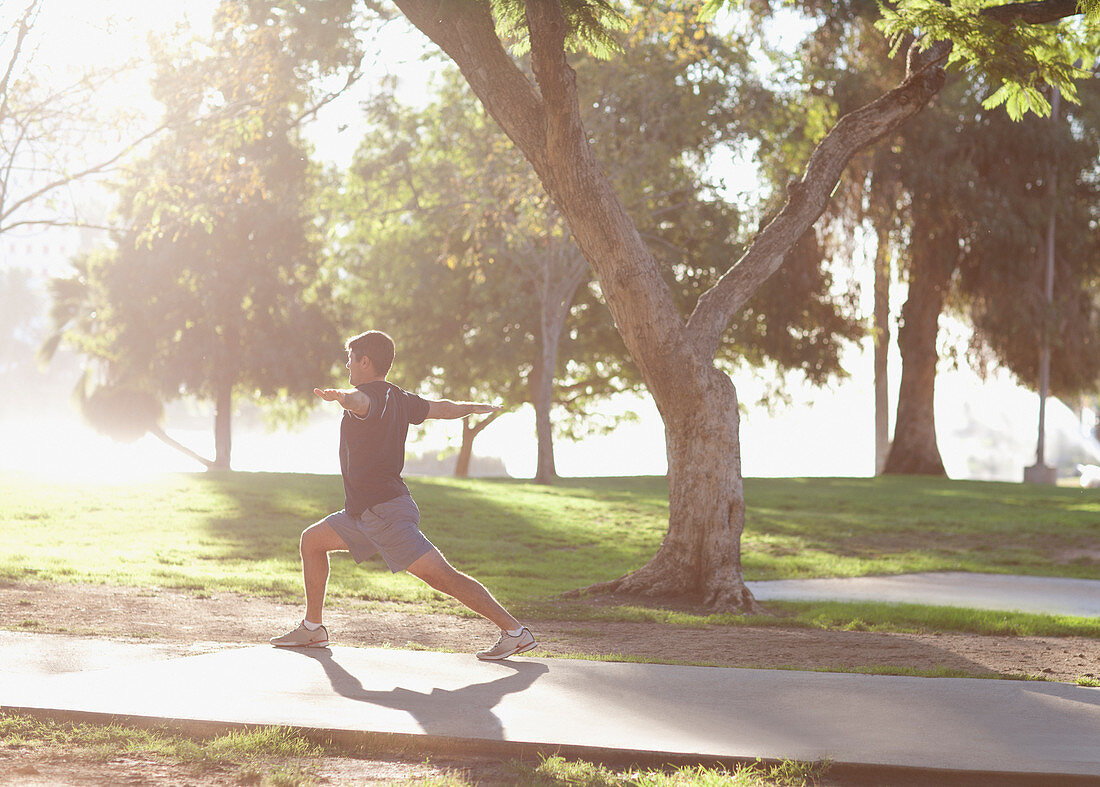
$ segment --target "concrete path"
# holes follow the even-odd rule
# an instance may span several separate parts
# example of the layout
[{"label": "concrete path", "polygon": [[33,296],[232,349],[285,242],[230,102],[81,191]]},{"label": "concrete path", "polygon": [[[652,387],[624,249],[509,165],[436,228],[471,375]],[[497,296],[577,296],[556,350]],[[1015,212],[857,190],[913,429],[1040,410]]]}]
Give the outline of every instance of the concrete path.
[{"label": "concrete path", "polygon": [[[193,723],[281,725],[351,734],[379,734],[508,755],[537,750],[589,756],[640,753],[697,759],[745,758],[831,760],[840,768],[917,769],[936,782],[949,772],[1023,774],[1041,784],[1068,777],[1100,783],[1100,689],[1052,683],[967,679],[936,679],[598,662],[520,657],[503,663],[483,663],[468,655],[344,647],[294,652],[261,646],[166,659],[151,646],[126,658],[115,643],[83,664],[110,668],[48,674],[41,670],[0,668],[0,706],[74,718],[165,719]],[[71,648],[73,638],[35,637],[45,651]]]},{"label": "concrete path", "polygon": [[850,578],[765,581],[746,583],[758,600],[826,600],[907,603],[1080,616],[1100,616],[1100,580],[1093,580],[953,572],[937,572],[892,576],[877,576]]},{"label": "concrete path", "polygon": [[16,632],[0,630],[0,687],[17,676],[30,677],[57,674],[103,670],[225,650],[225,643],[164,644],[124,642],[73,636]]}]

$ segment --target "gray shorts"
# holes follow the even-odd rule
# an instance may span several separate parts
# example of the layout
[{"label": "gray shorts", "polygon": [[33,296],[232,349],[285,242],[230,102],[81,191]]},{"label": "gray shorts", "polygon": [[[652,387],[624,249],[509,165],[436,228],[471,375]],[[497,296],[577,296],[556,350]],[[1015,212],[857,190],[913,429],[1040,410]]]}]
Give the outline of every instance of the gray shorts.
[{"label": "gray shorts", "polygon": [[420,513],[411,495],[402,495],[366,509],[357,519],[343,510],[331,514],[322,521],[333,529],[347,545],[354,562],[360,563],[377,553],[381,555],[392,572],[397,573],[403,571],[416,560],[434,548],[432,544],[419,530]]}]

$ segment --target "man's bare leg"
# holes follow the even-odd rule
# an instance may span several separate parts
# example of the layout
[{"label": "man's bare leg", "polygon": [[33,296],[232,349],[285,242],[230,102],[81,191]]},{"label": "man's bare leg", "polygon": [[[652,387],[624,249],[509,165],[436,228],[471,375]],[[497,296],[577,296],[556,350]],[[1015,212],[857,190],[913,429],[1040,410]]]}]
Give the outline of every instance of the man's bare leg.
[{"label": "man's bare leg", "polygon": [[343,551],[349,549],[342,538],[327,524],[322,521],[311,526],[302,533],[300,547],[306,603],[305,619],[311,623],[321,624],[330,568],[328,553],[332,551]]},{"label": "man's bare leg", "polygon": [[505,610],[486,588],[475,579],[454,569],[435,547],[412,563],[407,570],[437,590],[451,596],[476,613],[486,618],[503,630],[514,630],[521,627],[521,623]]}]

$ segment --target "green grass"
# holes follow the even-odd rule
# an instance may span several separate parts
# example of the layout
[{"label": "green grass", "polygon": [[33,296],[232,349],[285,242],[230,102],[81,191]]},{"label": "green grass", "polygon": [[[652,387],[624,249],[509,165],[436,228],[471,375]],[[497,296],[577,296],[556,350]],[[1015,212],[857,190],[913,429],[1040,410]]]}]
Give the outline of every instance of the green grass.
[{"label": "green grass", "polygon": [[671,770],[645,769],[614,770],[602,765],[581,761],[570,761],[558,756],[545,758],[537,767],[519,767],[522,783],[547,787],[708,787],[797,787],[818,782],[828,771],[828,763],[807,763],[790,761],[774,764],[757,763],[728,769],[692,766]]},{"label": "green grass", "polygon": [[[302,528],[343,505],[339,477],[296,474],[209,473],[171,475],[143,482],[105,485],[56,482],[0,473],[0,579],[92,582],[187,590],[199,595],[232,590],[297,601],[301,592],[297,540]],[[859,479],[746,479],[748,514],[743,543],[744,574],[748,580],[956,570],[1072,577],[1096,577],[1100,547],[1100,491],[932,479],[891,477]],[[660,477],[570,480],[549,488],[515,480],[412,479],[410,483],[423,512],[423,530],[455,564],[482,580],[507,604],[535,608],[563,592],[620,575],[643,564],[656,550],[667,527],[667,485]],[[358,567],[344,556],[332,560],[331,597],[425,603],[438,597],[409,575],[392,575],[378,559]],[[815,619],[859,619],[873,629],[884,609],[818,605],[793,611],[807,626]],[[982,630],[1026,632],[1022,616],[1012,616],[1009,624],[977,621]],[[946,616],[970,613],[935,613],[937,620],[903,624],[917,629],[945,627]],[[904,609],[889,610],[888,619],[920,617]],[[620,608],[618,620],[636,613]]]},{"label": "green grass", "polygon": [[647,622],[695,628],[719,626],[774,627],[900,633],[940,633],[963,632],[991,635],[1016,636],[1074,636],[1100,638],[1100,619],[1096,618],[882,602],[800,601],[770,601],[765,604],[769,615],[705,614],[633,605],[536,604],[529,606],[535,617],[598,621]]},{"label": "green grass", "polygon": [[743,550],[746,578],[769,579],[805,576],[850,576],[948,570],[1095,578],[1100,567],[1100,491],[1032,485],[902,477],[858,479],[748,479],[745,486],[749,511]]},{"label": "green grass", "polygon": [[215,770],[236,772],[230,782],[241,784],[306,785],[314,782],[309,773],[309,766],[324,755],[324,749],[285,729],[263,728],[228,733],[208,738],[194,738],[165,729],[142,729],[115,724],[103,725],[42,720],[18,714],[4,713],[0,715],[0,746],[73,760],[107,762],[123,756],[136,757],[208,771]]},{"label": "green grass", "polygon": [[923,605],[867,602],[770,602],[767,606],[784,616],[777,619],[787,626],[792,624],[820,629],[911,633],[960,632],[1008,636],[1075,636],[1100,638],[1100,619],[1096,618]]}]

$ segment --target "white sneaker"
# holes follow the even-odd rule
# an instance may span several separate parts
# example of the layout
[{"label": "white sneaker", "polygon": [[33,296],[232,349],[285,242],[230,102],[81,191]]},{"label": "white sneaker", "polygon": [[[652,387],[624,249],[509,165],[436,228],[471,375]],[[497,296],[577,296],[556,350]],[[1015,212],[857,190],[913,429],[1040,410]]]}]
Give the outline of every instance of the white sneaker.
[{"label": "white sneaker", "polygon": [[270,639],[270,643],[277,647],[305,647],[314,648],[327,647],[329,643],[328,631],[323,625],[314,631],[307,629],[303,622],[294,630],[284,635]]},{"label": "white sneaker", "polygon": [[475,653],[477,658],[483,660],[501,660],[520,653],[526,652],[536,647],[537,643],[533,635],[526,627],[522,627],[518,636],[512,636],[503,630],[497,642],[492,648]]}]

